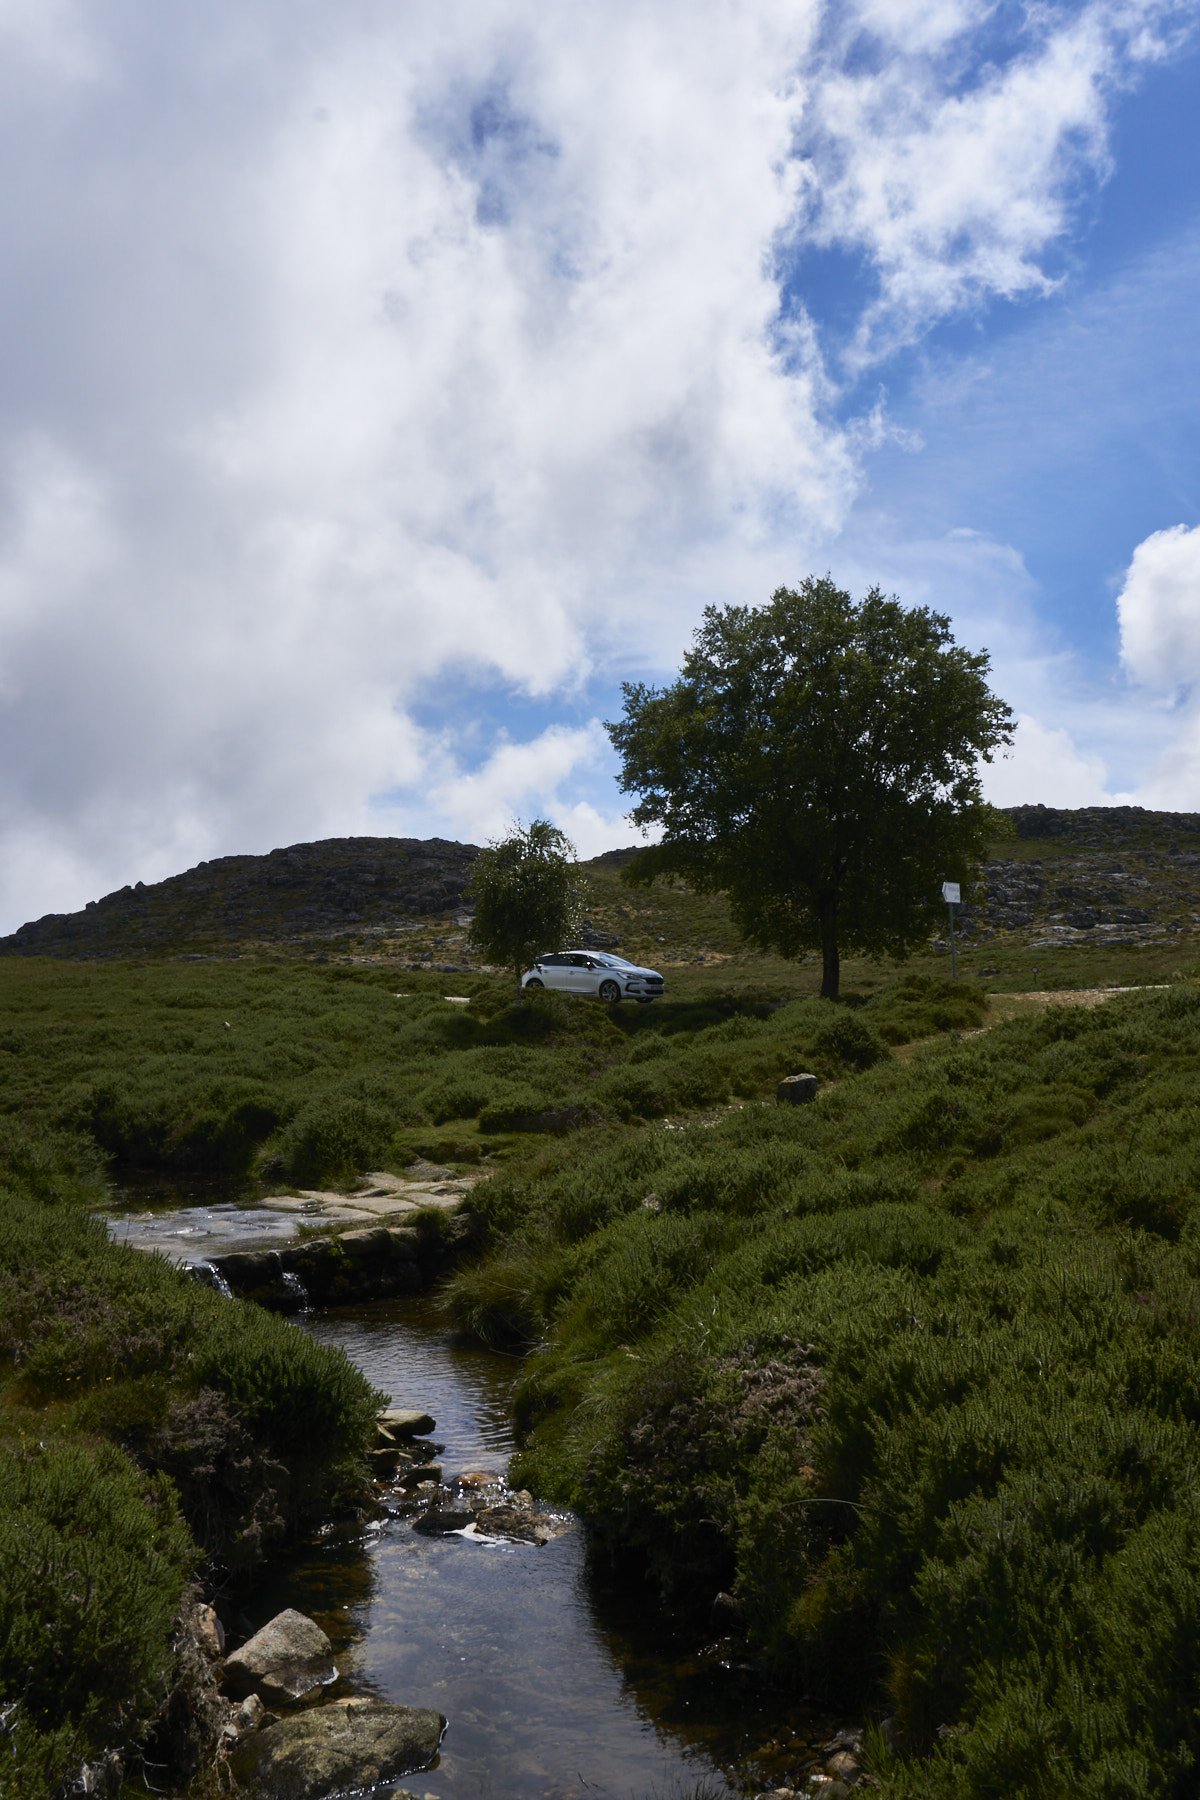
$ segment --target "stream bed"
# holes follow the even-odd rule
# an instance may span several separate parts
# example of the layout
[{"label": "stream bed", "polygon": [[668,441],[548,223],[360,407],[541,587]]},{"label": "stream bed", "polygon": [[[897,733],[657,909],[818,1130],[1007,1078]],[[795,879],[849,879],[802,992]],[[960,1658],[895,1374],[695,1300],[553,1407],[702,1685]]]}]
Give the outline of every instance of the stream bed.
[{"label": "stream bed", "polygon": [[[800,1784],[836,1731],[831,1719],[799,1703],[786,1709],[779,1694],[768,1695],[728,1642],[673,1644],[655,1629],[651,1601],[638,1593],[615,1594],[592,1578],[579,1525],[545,1545],[502,1543],[459,1532],[435,1537],[415,1532],[410,1518],[388,1516],[366,1530],[328,1535],[268,1576],[236,1623],[248,1633],[288,1605],[317,1618],[333,1643],[340,1679],[326,1697],[357,1694],[437,1709],[450,1721],[436,1767],[395,1784],[446,1800],[556,1800],[593,1795],[619,1800],[674,1800],[700,1792],[714,1800]],[[434,1301],[406,1299],[303,1316],[297,1323],[317,1340],[341,1348],[394,1404],[427,1410],[437,1421],[434,1437],[447,1480],[474,1470],[502,1475],[514,1448],[509,1406],[520,1360],[455,1342]],[[201,1205],[110,1221],[114,1236],[192,1263],[232,1237],[261,1243],[265,1219],[222,1205],[206,1230]]]}]

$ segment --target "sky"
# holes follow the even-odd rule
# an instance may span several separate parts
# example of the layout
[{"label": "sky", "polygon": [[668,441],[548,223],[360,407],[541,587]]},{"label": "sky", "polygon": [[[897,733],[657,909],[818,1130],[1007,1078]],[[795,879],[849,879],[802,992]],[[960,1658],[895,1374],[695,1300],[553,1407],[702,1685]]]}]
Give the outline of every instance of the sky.
[{"label": "sky", "polygon": [[0,329],[0,931],[217,856],[351,834],[494,839],[516,819],[551,817],[587,855],[635,840],[603,721],[620,716],[622,681],[670,682],[707,605],[758,604],[813,573],[948,613],[958,642],[991,655],[992,684],[1020,718],[1013,752],[984,771],[994,801],[1200,810],[1200,0],[596,0],[588,6],[514,0],[216,0],[188,9],[150,0],[0,0]]}]

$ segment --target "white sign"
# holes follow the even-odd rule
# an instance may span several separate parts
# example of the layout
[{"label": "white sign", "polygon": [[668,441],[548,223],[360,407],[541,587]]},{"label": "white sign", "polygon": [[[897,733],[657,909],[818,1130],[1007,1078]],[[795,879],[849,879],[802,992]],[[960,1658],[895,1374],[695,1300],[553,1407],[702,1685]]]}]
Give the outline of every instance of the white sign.
[{"label": "white sign", "polygon": [[942,895],[945,902],[951,905],[961,904],[961,891],[959,883],[946,881],[942,885]]}]

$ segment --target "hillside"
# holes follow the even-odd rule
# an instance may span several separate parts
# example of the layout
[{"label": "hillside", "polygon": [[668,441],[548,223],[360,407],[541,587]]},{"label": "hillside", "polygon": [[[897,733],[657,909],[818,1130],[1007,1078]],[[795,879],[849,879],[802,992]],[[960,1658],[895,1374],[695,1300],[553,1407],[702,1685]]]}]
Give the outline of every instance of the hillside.
[{"label": "hillside", "polygon": [[70,915],[46,915],[0,940],[0,954],[98,958],[264,947],[309,955],[348,935],[382,932],[409,921],[451,917],[460,907],[476,847],[438,839],[350,838],[295,845],[258,856],[231,856],[200,863],[193,869],[155,884],[127,886]]},{"label": "hillside", "polygon": [[[477,847],[438,839],[350,838],[291,846],[266,855],[219,858],[157,884],[122,888],[74,914],[47,916],[0,940],[0,954],[94,960],[171,955],[266,954],[461,970],[472,966],[465,889]],[[959,917],[963,957],[981,976],[1007,972],[1006,959],[1036,956],[1051,980],[1102,977],[1113,953],[1147,952],[1141,979],[1152,979],[1160,958],[1187,953],[1200,927],[1200,814],[1154,813],[1131,807],[1066,810],[1027,806],[1009,810],[1014,835],[1000,840]],[[631,850],[610,852],[583,865],[589,914],[582,937],[670,967],[738,962],[763,970],[764,959],[747,957],[720,898],[697,896],[679,884],[630,889],[620,877]]]}]

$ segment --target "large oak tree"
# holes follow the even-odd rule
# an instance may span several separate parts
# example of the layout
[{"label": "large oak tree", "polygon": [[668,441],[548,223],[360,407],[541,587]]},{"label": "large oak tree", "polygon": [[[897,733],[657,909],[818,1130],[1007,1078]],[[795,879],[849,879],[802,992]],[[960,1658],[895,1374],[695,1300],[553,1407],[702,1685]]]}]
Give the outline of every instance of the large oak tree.
[{"label": "large oak tree", "polygon": [[622,759],[621,788],[640,797],[630,816],[639,826],[661,828],[661,841],[641,852],[630,869],[634,880],[678,873],[700,890],[727,892],[735,921],[748,942],[793,957],[818,948],[823,958],[822,995],[838,998],[841,950],[902,956],[928,937],[939,906],[941,881],[970,879],[985,850],[989,811],[982,798],[979,765],[1012,739],[1013,714],[988,688],[989,658],[955,644],[947,617],[926,608],[907,608],[875,587],[858,603],[826,577],[777,591],[767,607],[708,608],[677,680],[666,689],[624,683],[624,717],[606,728]]}]

